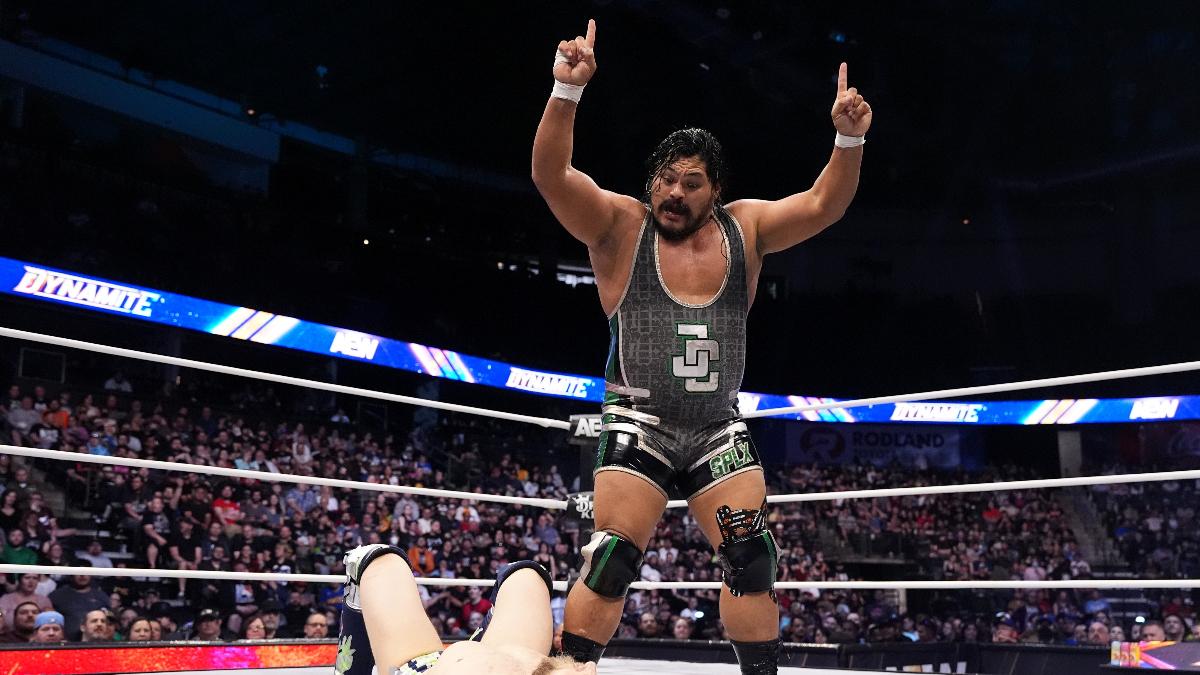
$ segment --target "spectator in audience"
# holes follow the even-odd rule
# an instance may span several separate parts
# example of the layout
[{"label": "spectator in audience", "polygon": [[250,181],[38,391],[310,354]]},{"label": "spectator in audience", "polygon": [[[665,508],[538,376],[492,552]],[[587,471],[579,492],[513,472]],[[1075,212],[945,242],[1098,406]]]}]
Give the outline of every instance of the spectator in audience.
[{"label": "spectator in audience", "polygon": [[215,642],[222,641],[221,632],[222,622],[220,612],[213,608],[205,608],[199,612],[192,627],[189,639],[198,641]]},{"label": "spectator in audience", "polygon": [[11,441],[13,445],[29,445],[31,429],[40,422],[42,417],[41,412],[35,410],[33,398],[25,395],[20,401],[19,406],[10,409],[7,413],[7,421],[11,431]]},{"label": "spectator in audience", "polygon": [[11,628],[15,620],[15,611],[18,606],[27,602],[32,602],[42,611],[54,610],[54,606],[48,596],[37,593],[37,587],[41,579],[41,575],[30,573],[20,574],[16,589],[0,597],[0,611],[3,615],[4,623]]},{"label": "spectator in audience", "polygon": [[[195,531],[192,521],[185,518],[177,521],[168,541],[168,551],[171,559],[170,568],[184,570],[198,570],[202,560],[202,554],[200,538]],[[178,581],[178,597],[182,598],[186,596],[187,580],[181,577]]]},{"label": "spectator in audience", "polygon": [[89,542],[88,547],[85,551],[80,552],[76,552],[76,558],[88,561],[91,566],[99,568],[113,568],[114,566],[112,559],[104,553],[102,544],[98,539],[94,539]]},{"label": "spectator in audience", "polygon": [[412,566],[413,572],[419,576],[428,576],[435,570],[435,557],[433,552],[427,545],[427,541],[425,537],[417,537],[413,545],[408,549],[407,553]]},{"label": "spectator in audience", "polygon": [[1086,644],[1099,645],[1109,645],[1111,641],[1111,637],[1109,629],[1107,625],[1100,621],[1093,621],[1087,627]]},{"label": "spectator in audience", "polygon": [[1159,621],[1154,619],[1150,619],[1141,624],[1141,629],[1137,639],[1141,641],[1164,641],[1167,639],[1163,624]]},{"label": "spectator in audience", "polygon": [[239,639],[248,640],[262,640],[268,638],[265,621],[262,616],[256,614],[247,619],[243,624]]},{"label": "spectator in audience", "polygon": [[168,538],[172,530],[170,517],[164,512],[164,505],[163,498],[156,495],[150,499],[145,512],[141,516],[141,531],[145,557],[150,568],[157,568],[158,564],[159,554],[168,547]]},{"label": "spectator in audience", "polygon": [[1085,613],[1090,615],[1100,612],[1109,612],[1111,608],[1109,602],[1104,598],[1099,590],[1092,590],[1089,594],[1089,598],[1085,603],[1083,608]]},{"label": "spectator in audience", "polygon": [[127,641],[132,642],[145,642],[153,639],[152,619],[140,616],[132,621],[129,627]]},{"label": "spectator in audience", "polygon": [[[152,626],[152,632],[154,629],[154,625],[158,626],[158,635],[152,638],[153,640],[164,639],[181,639],[185,636],[178,635],[178,626],[172,614],[172,609],[170,605],[165,602],[160,601],[154,603],[150,608],[148,615],[154,622]],[[175,636],[166,638],[162,636]]]},{"label": "spectator in audience", "polygon": [[691,639],[694,631],[694,623],[689,619],[681,617],[676,619],[673,625],[672,633],[674,638],[680,640],[686,640]]},{"label": "spectator in audience", "polygon": [[1188,636],[1189,632],[1185,621],[1181,615],[1173,613],[1165,615],[1162,622],[1165,639],[1171,641],[1182,641]]},{"label": "spectator in audience", "polygon": [[643,612],[639,618],[637,633],[638,636],[644,638],[655,638],[660,637],[661,628],[657,616],[652,612]]},{"label": "spectator in audience", "polygon": [[82,642],[104,642],[111,641],[113,634],[110,628],[115,623],[112,615],[108,608],[91,610],[86,613],[82,626]]},{"label": "spectator in audience", "polygon": [[262,620],[264,633],[267,639],[274,639],[277,635],[281,624],[282,614],[282,607],[278,600],[272,596],[268,596],[266,600],[263,602],[258,616]]},{"label": "spectator in audience", "polygon": [[[62,627],[68,639],[74,640],[79,639],[81,625],[86,615],[93,610],[106,608],[109,604],[109,595],[94,586],[92,577],[85,575],[72,575],[68,586],[62,586],[49,595],[50,599],[62,620]],[[78,566],[88,566],[87,561],[76,561]]]},{"label": "spectator in audience", "polygon": [[14,492],[17,496],[19,503],[29,499],[31,493],[41,489],[41,485],[33,481],[28,468],[24,466],[16,466],[12,473],[12,478],[7,485],[7,490]]},{"label": "spectator in audience", "polygon": [[45,611],[36,616],[34,625],[35,630],[32,642],[43,643],[54,643],[63,642],[67,639],[64,627],[64,616],[57,611]]},{"label": "spectator in audience", "polygon": [[303,517],[318,507],[319,496],[317,492],[313,491],[308,484],[298,484],[286,493],[285,503],[288,517],[298,516]]},{"label": "spectator in audience", "polygon": [[[1,638],[0,642],[19,643],[31,642],[36,631],[36,618],[43,611],[36,602],[25,601],[17,605],[12,612],[13,624],[10,630]],[[6,619],[9,614],[5,611]]]},{"label": "spectator in audience", "polygon": [[329,622],[327,617],[324,612],[317,610],[313,610],[306,619],[304,624],[303,637],[311,639],[326,638],[329,634]]},{"label": "spectator in audience", "polygon": [[122,371],[116,371],[113,375],[104,382],[103,387],[105,391],[125,393],[133,393],[132,385],[127,379]]},{"label": "spectator in audience", "polygon": [[25,530],[18,528],[8,530],[6,546],[0,554],[0,561],[9,564],[35,565],[38,561],[37,551],[26,546],[26,537]]},{"label": "spectator in audience", "polygon": [[[9,489],[4,485],[0,485],[0,531],[7,532],[18,527],[22,515],[18,505],[21,495],[20,491]],[[2,455],[3,458],[8,458],[8,455]]]},{"label": "spectator in audience", "polygon": [[1020,638],[1020,632],[1017,623],[1009,613],[1003,613],[997,616],[993,625],[992,642],[996,643],[1013,644],[1017,643]]}]

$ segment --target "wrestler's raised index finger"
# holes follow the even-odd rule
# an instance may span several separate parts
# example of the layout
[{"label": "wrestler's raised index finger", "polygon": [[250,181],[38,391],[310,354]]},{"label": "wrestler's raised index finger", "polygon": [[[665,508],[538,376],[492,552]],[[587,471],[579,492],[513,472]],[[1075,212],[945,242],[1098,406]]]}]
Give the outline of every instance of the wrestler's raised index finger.
[{"label": "wrestler's raised index finger", "polygon": [[596,32],[596,23],[594,19],[589,19],[585,39],[586,46],[590,48],[594,47]]},{"label": "wrestler's raised index finger", "polygon": [[840,64],[837,83],[837,92],[839,95],[847,91],[847,74],[848,68],[847,63],[843,62]]}]

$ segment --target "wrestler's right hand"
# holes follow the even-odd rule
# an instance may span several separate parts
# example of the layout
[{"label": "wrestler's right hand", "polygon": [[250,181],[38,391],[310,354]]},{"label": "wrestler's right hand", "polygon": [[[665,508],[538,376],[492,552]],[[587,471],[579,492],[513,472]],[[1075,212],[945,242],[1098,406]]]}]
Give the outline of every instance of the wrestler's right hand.
[{"label": "wrestler's right hand", "polygon": [[594,53],[594,46],[596,30],[596,22],[589,19],[586,36],[578,36],[573,40],[561,41],[558,46],[553,68],[553,78],[559,82],[583,87],[592,77],[597,69]]}]

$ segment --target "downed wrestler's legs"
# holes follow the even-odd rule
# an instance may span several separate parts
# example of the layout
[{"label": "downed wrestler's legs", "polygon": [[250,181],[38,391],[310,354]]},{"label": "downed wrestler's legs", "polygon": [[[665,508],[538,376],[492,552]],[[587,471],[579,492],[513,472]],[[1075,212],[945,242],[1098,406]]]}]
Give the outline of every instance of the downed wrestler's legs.
[{"label": "downed wrestler's legs", "polygon": [[550,593],[541,575],[531,568],[517,570],[503,583],[497,594],[488,627],[480,641],[484,644],[507,645],[525,647],[541,654],[548,654],[553,636],[553,627],[550,609]]},{"label": "downed wrestler's legs", "polygon": [[379,673],[390,673],[391,669],[405,665],[410,659],[442,649],[442,642],[426,615],[413,574],[400,549],[379,545],[354,549],[347,556],[347,594],[342,613],[342,625],[336,671],[348,675],[369,675],[373,669]]}]

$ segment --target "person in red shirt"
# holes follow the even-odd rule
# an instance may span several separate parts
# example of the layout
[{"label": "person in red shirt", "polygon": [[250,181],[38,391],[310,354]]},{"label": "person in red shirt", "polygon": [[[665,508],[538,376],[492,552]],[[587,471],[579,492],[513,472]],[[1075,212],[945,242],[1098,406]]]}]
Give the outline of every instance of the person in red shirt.
[{"label": "person in red shirt", "polygon": [[477,612],[485,616],[492,607],[492,602],[483,596],[482,588],[473,586],[468,588],[468,599],[462,605],[461,615],[463,624],[467,623],[472,613]]},{"label": "person in red shirt", "polygon": [[235,497],[233,485],[227,483],[221,488],[220,495],[212,501],[212,510],[215,517],[225,528],[227,534],[232,530],[240,529],[240,525],[243,517],[240,506]]}]

